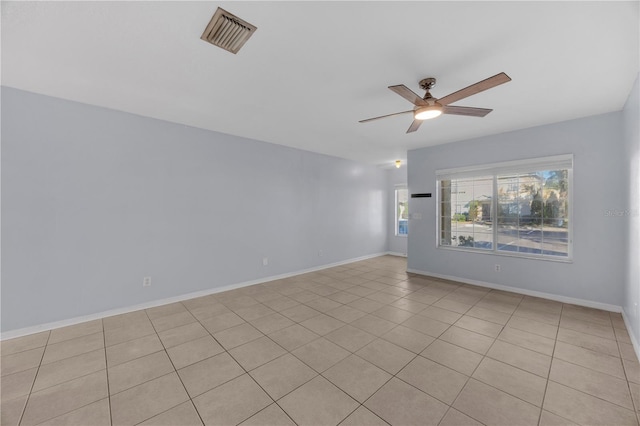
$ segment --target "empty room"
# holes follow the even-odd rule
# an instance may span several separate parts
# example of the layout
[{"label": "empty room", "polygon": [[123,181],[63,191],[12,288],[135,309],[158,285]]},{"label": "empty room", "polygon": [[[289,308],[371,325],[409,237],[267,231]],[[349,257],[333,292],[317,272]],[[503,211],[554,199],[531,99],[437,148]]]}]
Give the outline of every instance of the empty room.
[{"label": "empty room", "polygon": [[1,1],[1,135],[0,425],[7,425],[264,425],[506,425],[640,425],[640,1]]}]

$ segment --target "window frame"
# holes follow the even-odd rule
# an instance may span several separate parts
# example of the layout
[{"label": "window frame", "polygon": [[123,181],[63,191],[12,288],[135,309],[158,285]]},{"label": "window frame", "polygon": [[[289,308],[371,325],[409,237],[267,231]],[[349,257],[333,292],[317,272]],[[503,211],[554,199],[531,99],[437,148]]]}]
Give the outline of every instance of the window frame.
[{"label": "window frame", "polygon": [[407,209],[408,211],[409,194],[407,185],[396,185],[394,192],[394,234],[396,237],[407,238],[408,236],[408,216],[407,219],[407,233],[403,234],[399,233],[399,228],[398,205],[398,194],[400,190],[407,191]]},{"label": "window frame", "polygon": [[[436,172],[436,211],[435,244],[437,249],[497,256],[503,256],[566,263],[573,263],[573,239],[574,235],[573,224],[573,175],[574,169],[573,154],[560,155],[512,161],[438,170]],[[521,252],[512,252],[504,250],[498,250],[498,206],[499,202],[498,191],[498,181],[500,176],[512,173],[527,173],[545,171],[550,170],[567,170],[567,193],[568,210],[567,214],[568,226],[567,256],[559,256]],[[491,175],[493,179],[493,191],[491,205],[491,219],[493,234],[492,249],[446,245],[441,245],[441,181],[483,176]]]}]

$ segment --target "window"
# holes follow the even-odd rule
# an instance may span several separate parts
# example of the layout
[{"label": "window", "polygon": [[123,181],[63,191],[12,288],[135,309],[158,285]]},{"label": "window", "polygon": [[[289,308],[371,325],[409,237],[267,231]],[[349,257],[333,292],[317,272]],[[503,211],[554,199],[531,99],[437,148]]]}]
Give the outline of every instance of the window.
[{"label": "window", "polygon": [[438,247],[462,249],[480,252],[552,259],[567,260],[571,258],[571,237],[570,202],[572,170],[572,156],[557,156],[545,158],[489,165],[479,167],[438,171]]},{"label": "window", "polygon": [[395,236],[408,236],[408,188],[399,188],[395,190]]}]

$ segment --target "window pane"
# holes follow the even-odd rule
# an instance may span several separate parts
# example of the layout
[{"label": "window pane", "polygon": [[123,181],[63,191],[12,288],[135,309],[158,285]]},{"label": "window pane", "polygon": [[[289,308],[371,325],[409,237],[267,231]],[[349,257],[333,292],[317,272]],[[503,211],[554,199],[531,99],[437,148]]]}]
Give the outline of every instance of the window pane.
[{"label": "window pane", "polygon": [[[469,177],[470,170],[460,172],[463,178],[455,179],[455,174],[446,174],[450,179],[440,181],[440,219],[439,223],[440,245],[499,251],[530,256],[546,256],[569,257],[571,238],[569,234],[569,215],[570,168],[539,167],[543,159],[531,160],[530,170],[518,165],[521,171],[483,175],[481,171],[477,177]],[[559,160],[555,157],[548,160],[557,167],[565,167],[573,160],[567,159]],[[503,164],[486,166],[499,171]],[[513,170],[514,164],[507,164],[503,169]]]},{"label": "window pane", "polygon": [[498,176],[499,195],[498,200],[498,250],[536,255],[568,256],[568,234],[566,225],[568,217],[567,197],[568,193],[568,170],[542,171],[504,176]]},{"label": "window pane", "polygon": [[487,249],[493,249],[493,237],[491,211],[493,188],[493,176],[480,176],[475,178],[440,181],[440,245],[470,248]]},{"label": "window pane", "polygon": [[543,255],[553,256],[568,257],[568,240],[559,241],[554,241],[546,240],[543,249]]},{"label": "window pane", "polygon": [[483,225],[485,226],[479,225],[481,226],[476,226],[476,229],[474,233],[474,247],[484,249],[493,249],[493,232],[489,226]]},{"label": "window pane", "polygon": [[505,251],[518,251],[517,245],[519,237],[518,236],[517,228],[512,226],[500,225],[498,227],[497,240],[497,249]]},{"label": "window pane", "polygon": [[402,189],[398,189],[395,191],[396,195],[396,208],[395,235],[408,235],[408,189],[404,188]]},{"label": "window pane", "polygon": [[540,253],[540,239],[536,234],[535,226],[540,220],[533,216],[531,211],[535,211],[537,199],[541,197],[540,191],[542,182],[541,177],[536,173],[524,173],[498,176],[498,190],[499,194],[498,215],[498,250],[523,253]]},{"label": "window pane", "polygon": [[441,235],[440,245],[444,246],[448,246],[455,245],[457,244],[452,244],[452,240],[451,233],[445,232],[444,231]]},{"label": "window pane", "polygon": [[543,239],[543,255],[558,256],[567,257],[569,253],[568,217],[568,193],[569,189],[568,178],[568,170],[553,170],[541,172],[544,178],[543,194],[544,192],[544,203],[542,219]]},{"label": "window pane", "polygon": [[451,210],[451,198],[452,192],[450,180],[442,180],[440,183],[440,215],[439,229],[438,230],[440,237],[440,245],[444,245],[448,246],[453,245],[453,242],[451,233],[452,225],[451,221],[452,217]]},{"label": "window pane", "polygon": [[541,254],[541,248],[542,236],[540,228],[536,226],[532,226],[531,224],[524,224],[519,226],[518,233],[518,252],[522,253],[537,254]]}]

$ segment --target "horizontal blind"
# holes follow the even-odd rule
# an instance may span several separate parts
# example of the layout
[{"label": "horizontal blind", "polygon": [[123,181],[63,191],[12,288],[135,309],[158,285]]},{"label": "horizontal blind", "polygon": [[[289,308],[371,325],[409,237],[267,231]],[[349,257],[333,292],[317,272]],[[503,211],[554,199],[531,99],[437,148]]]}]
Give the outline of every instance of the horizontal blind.
[{"label": "horizontal blind", "polygon": [[573,154],[561,155],[531,159],[488,164],[448,169],[436,170],[436,176],[438,180],[447,180],[486,176],[544,171],[573,169]]}]

